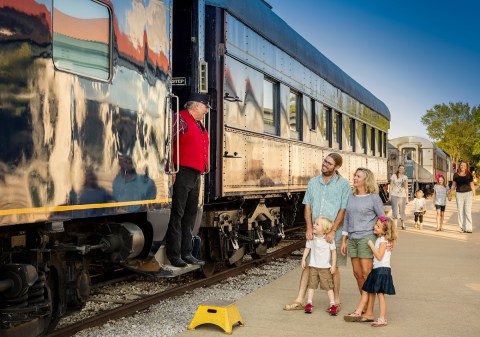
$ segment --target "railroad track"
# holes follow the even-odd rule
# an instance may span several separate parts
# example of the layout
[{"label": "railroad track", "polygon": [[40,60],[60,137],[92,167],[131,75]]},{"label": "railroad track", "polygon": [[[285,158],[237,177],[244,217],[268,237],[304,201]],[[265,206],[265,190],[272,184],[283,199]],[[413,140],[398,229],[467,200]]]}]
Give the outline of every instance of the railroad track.
[{"label": "railroad track", "polygon": [[271,261],[288,255],[295,251],[304,247],[304,241],[300,240],[283,247],[277,249],[258,259],[243,262],[240,266],[221,271],[208,278],[194,280],[182,285],[151,295],[143,296],[139,299],[127,300],[112,300],[120,306],[115,308],[103,311],[83,320],[57,329],[48,334],[49,337],[66,336],[70,336],[82,330],[104,324],[109,321],[132,315],[162,301],[172,297],[181,295],[188,291],[191,291],[197,288],[210,286],[228,278],[242,274],[249,269]]}]

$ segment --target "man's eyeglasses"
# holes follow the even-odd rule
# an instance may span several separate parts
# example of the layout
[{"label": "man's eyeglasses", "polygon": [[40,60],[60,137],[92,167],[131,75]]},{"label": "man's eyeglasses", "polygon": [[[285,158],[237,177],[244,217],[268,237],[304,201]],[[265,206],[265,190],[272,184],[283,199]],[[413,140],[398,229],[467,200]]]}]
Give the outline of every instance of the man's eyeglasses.
[{"label": "man's eyeglasses", "polygon": [[328,165],[329,166],[335,166],[335,163],[332,163],[325,159],[324,158],[323,163]]}]

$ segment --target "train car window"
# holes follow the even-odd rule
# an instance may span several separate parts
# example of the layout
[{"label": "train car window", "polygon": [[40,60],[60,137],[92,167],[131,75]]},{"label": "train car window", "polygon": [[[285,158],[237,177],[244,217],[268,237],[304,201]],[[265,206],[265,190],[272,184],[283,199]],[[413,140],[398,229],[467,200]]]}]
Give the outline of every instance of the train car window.
[{"label": "train car window", "polygon": [[377,151],[379,156],[382,157],[382,137],[383,135],[381,131],[379,130],[378,129],[377,146]]},{"label": "train car window", "polygon": [[333,111],[332,110],[331,117],[331,130],[332,130],[331,134],[332,140],[332,144],[328,145],[331,147],[335,146],[334,145],[333,141],[337,142],[337,132],[336,134],[337,128],[337,122],[336,113]]},{"label": "train car window", "polygon": [[311,121],[310,130],[312,131],[316,131],[317,127],[317,123],[316,108],[316,101],[313,99],[311,99],[310,115]]},{"label": "train car window", "polygon": [[362,145],[363,153],[366,154],[367,154],[368,150],[367,145],[367,128],[366,124],[362,123]]},{"label": "train car window", "polygon": [[278,134],[277,129],[277,116],[278,96],[278,84],[269,79],[264,79],[263,90],[264,90],[263,97],[263,114],[264,128],[265,132],[276,135]]},{"label": "train car window", "polygon": [[325,107],[324,110],[325,130],[325,139],[327,142],[329,147],[332,147],[332,109],[328,107]]},{"label": "train car window", "polygon": [[53,27],[53,61],[56,68],[65,71],[92,78],[106,81],[110,78],[111,72],[111,51],[111,35],[110,31],[111,23],[111,15],[108,7],[95,1],[87,0],[54,0]]},{"label": "train car window", "polygon": [[351,126],[350,119],[351,118],[346,115],[342,115],[342,123],[343,127],[342,134],[343,144],[345,144],[345,150],[351,151]]},{"label": "train car window", "polygon": [[301,140],[301,129],[300,125],[301,125],[300,121],[301,117],[301,97],[297,92],[290,91],[289,102],[289,122],[291,138]]},{"label": "train car window", "polygon": [[354,152],[356,152],[356,125],[355,120],[356,119],[350,118],[350,130],[349,134],[351,151]]},{"label": "train car window", "polygon": [[387,157],[387,133],[384,133],[383,144],[383,149],[384,157]]},{"label": "train car window", "polygon": [[356,121],[356,144],[358,144],[358,148],[362,154],[364,150],[363,135],[363,126],[364,124],[359,121]]},{"label": "train car window", "polygon": [[335,112],[335,120],[334,122],[336,126],[334,131],[336,143],[338,144],[338,149],[342,150],[343,146],[342,141],[342,127],[343,129],[342,122],[342,114],[338,112]]},{"label": "train car window", "polygon": [[370,129],[370,136],[371,134],[370,145],[371,155],[375,155],[375,130],[372,126]]}]

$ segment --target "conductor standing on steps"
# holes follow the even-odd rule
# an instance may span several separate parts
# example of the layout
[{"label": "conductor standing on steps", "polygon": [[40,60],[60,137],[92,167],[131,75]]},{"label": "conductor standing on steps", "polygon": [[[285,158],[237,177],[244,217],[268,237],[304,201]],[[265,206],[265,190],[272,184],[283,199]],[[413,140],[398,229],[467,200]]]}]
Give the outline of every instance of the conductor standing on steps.
[{"label": "conductor standing on steps", "polygon": [[179,155],[174,145],[173,157],[173,165],[179,165],[177,174],[173,176],[173,185],[172,208],[166,236],[166,254],[172,265],[176,267],[184,267],[188,264],[204,265],[204,261],[199,260],[192,256],[192,231],[197,214],[199,198],[201,175],[207,171],[209,142],[208,133],[201,121],[210,108],[209,95],[198,93],[191,93],[185,107],[186,109],[179,112],[178,125],[174,125],[178,119],[174,115],[173,140],[175,144],[177,137],[179,142]]}]

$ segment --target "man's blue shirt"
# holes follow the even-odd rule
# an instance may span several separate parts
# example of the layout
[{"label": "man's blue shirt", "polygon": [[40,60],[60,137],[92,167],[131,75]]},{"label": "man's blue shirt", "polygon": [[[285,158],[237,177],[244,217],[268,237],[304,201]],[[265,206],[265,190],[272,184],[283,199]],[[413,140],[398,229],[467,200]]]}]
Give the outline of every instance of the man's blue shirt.
[{"label": "man's blue shirt", "polygon": [[[351,193],[351,189],[347,180],[338,174],[335,174],[325,185],[323,175],[316,176],[309,181],[305,195],[303,200],[303,204],[310,205],[312,212],[312,221],[313,221],[320,216],[328,217],[331,221],[334,221],[340,209],[346,209],[348,198]],[[342,228],[340,227],[336,231],[336,236],[341,237]]]}]

